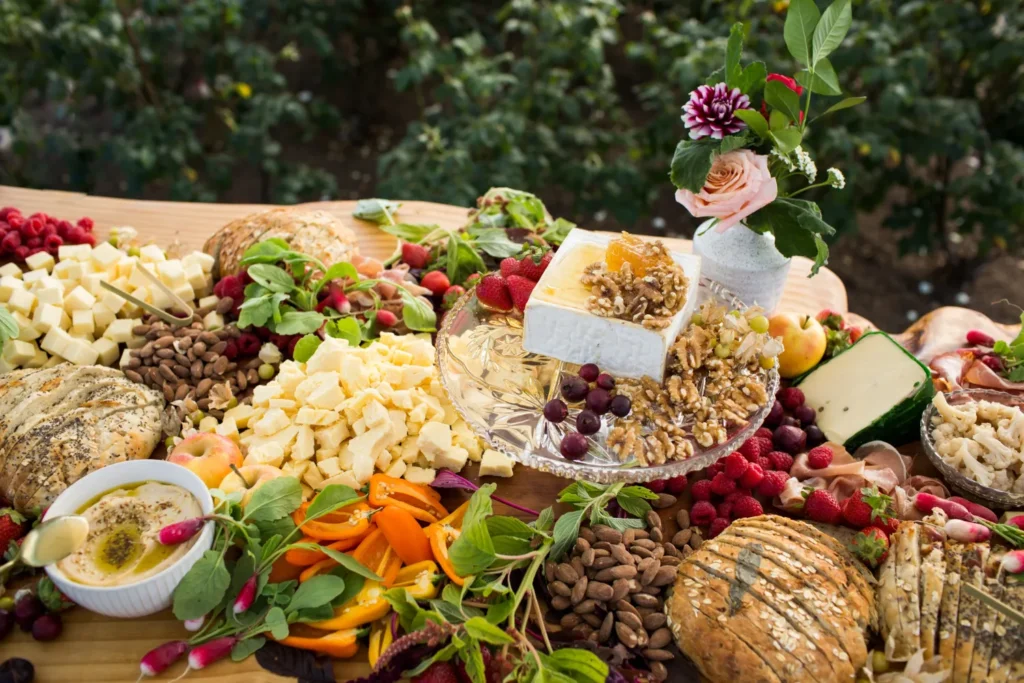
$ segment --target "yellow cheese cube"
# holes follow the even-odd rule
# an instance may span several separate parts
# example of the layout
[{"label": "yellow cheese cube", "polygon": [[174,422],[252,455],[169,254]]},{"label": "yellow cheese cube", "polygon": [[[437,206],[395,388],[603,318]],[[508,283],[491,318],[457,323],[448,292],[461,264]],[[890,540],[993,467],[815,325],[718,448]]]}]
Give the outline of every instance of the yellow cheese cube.
[{"label": "yellow cheese cube", "polygon": [[99,284],[108,278],[105,273],[86,273],[83,277],[80,283],[83,288],[95,297],[101,296],[106,290]]},{"label": "yellow cheese cube", "polygon": [[513,461],[505,455],[493,449],[487,449],[483,453],[479,472],[480,476],[490,476],[511,477],[513,474]]},{"label": "yellow cheese cube", "polygon": [[351,472],[343,471],[337,475],[325,479],[317,488],[321,490],[330,485],[338,485],[347,486],[354,489],[358,489],[362,486],[354,477]]},{"label": "yellow cheese cube", "polygon": [[103,270],[118,263],[125,254],[108,242],[102,242],[91,250],[90,257],[93,262],[101,266]]},{"label": "yellow cheese cube", "polygon": [[411,483],[425,485],[432,483],[436,476],[436,469],[426,468],[413,465],[409,465],[404,473],[403,478]]},{"label": "yellow cheese cube", "polygon": [[50,358],[48,354],[33,344],[35,350],[35,354],[32,360],[31,360],[25,364],[25,368],[41,368]]},{"label": "yellow cheese cube", "polygon": [[215,433],[219,435],[228,437],[237,440],[239,436],[237,425],[233,418],[225,417],[215,430]]},{"label": "yellow cheese cube", "polygon": [[24,289],[17,289],[12,291],[7,303],[7,307],[12,311],[19,312],[26,316],[31,315],[37,300],[34,294]]},{"label": "yellow cheese cube", "polygon": [[338,449],[344,441],[350,437],[348,426],[344,421],[340,421],[326,428],[315,430],[316,443],[322,448],[330,450]]},{"label": "yellow cheese cube", "polygon": [[286,413],[281,408],[272,408],[267,411],[254,426],[254,430],[257,436],[270,436],[284,429],[290,425],[290,419]]},{"label": "yellow cheese cube", "polygon": [[102,304],[116,315],[124,306],[127,302],[124,298],[110,291],[104,290],[102,294],[99,297],[99,303]]},{"label": "yellow cheese cube", "polygon": [[185,265],[185,278],[188,284],[195,290],[200,290],[206,288],[209,283],[207,274],[203,271],[201,266],[198,263],[192,262]]},{"label": "yellow cheese cube", "polygon": [[172,287],[172,292],[182,300],[187,303],[191,303],[195,300],[196,296],[195,292],[189,283],[185,283],[176,287]]},{"label": "yellow cheese cube", "polygon": [[96,333],[102,333],[107,327],[111,323],[116,319],[116,314],[112,311],[101,301],[95,305],[92,312],[96,331]]},{"label": "yellow cheese cube", "polygon": [[22,275],[22,270],[13,261],[0,266],[0,277],[7,276],[12,276],[20,279]]},{"label": "yellow cheese cube", "polygon": [[267,443],[249,449],[243,465],[267,465],[280,468],[284,461],[284,450],[280,445],[272,443]]},{"label": "yellow cheese cube", "polygon": [[53,284],[49,284],[40,287],[34,291],[37,301],[41,304],[50,304],[58,307],[63,308],[64,298],[64,287],[60,280],[53,280]]},{"label": "yellow cheese cube", "polygon": [[133,338],[132,330],[136,324],[134,320],[128,319],[118,319],[109,324],[103,336],[117,343],[126,343]]},{"label": "yellow cheese cube", "polygon": [[5,275],[0,278],[0,301],[7,302],[14,291],[25,290],[25,285],[22,280],[11,275]]},{"label": "yellow cheese cube", "polygon": [[14,311],[11,315],[18,324],[19,332],[16,338],[21,341],[31,341],[41,336],[41,332],[37,329],[31,320],[21,313]]},{"label": "yellow cheese cube", "polygon": [[198,304],[198,308],[204,308],[216,305],[220,298],[215,295],[212,295],[199,299]]},{"label": "yellow cheese cube", "polygon": [[253,405],[264,405],[269,406],[269,401],[282,395],[282,387],[276,381],[265,385],[257,385],[253,391]]},{"label": "yellow cheese cube", "polygon": [[298,429],[295,442],[292,447],[291,453],[291,457],[296,460],[308,460],[312,458],[314,454],[314,431],[308,426],[299,426]]},{"label": "yellow cheese cube", "polygon": [[322,460],[317,463],[317,467],[322,474],[326,477],[331,477],[341,473],[338,458],[335,457]]},{"label": "yellow cheese cube", "polygon": [[42,349],[53,355],[61,356],[63,358],[67,351],[66,347],[74,340],[63,330],[57,326],[53,326],[47,332],[40,345]]},{"label": "yellow cheese cube", "polygon": [[198,427],[198,431],[203,432],[214,432],[218,424],[218,420],[212,416],[206,416],[200,420]]},{"label": "yellow cheese cube", "polygon": [[206,330],[213,331],[223,328],[225,324],[224,316],[215,311],[211,311],[202,319]]},{"label": "yellow cheese cube", "polygon": [[[129,349],[124,349],[118,362],[118,367],[123,369],[129,366],[132,356]],[[103,338],[106,339],[106,337]]]},{"label": "yellow cheese cube", "polygon": [[55,266],[55,261],[52,255],[45,251],[39,251],[25,258],[25,262],[28,267],[33,270],[41,269],[48,272]]},{"label": "yellow cheese cube", "polygon": [[242,429],[247,428],[250,418],[255,414],[255,410],[250,404],[240,404],[235,407],[230,409],[225,412],[224,417],[226,419],[230,418],[234,420],[237,426]]},{"label": "yellow cheese cube", "polygon": [[385,473],[388,476],[397,478],[401,478],[405,473],[408,467],[407,463],[401,459],[397,459],[389,466]]},{"label": "yellow cheese cube", "polygon": [[150,244],[140,248],[140,260],[144,263],[154,263],[161,262],[166,260],[166,256],[163,250],[158,246],[154,244]]},{"label": "yellow cheese cube", "polygon": [[71,337],[68,344],[65,345],[65,352],[61,355],[67,360],[77,365],[95,365],[99,357],[99,352],[88,342],[82,339]]},{"label": "yellow cheese cube", "polygon": [[182,260],[186,267],[190,264],[195,263],[201,268],[203,272],[208,274],[212,272],[215,261],[213,256],[200,251],[194,251],[185,256]]},{"label": "yellow cheese cube", "polygon": [[308,466],[303,473],[303,482],[314,488],[321,484],[323,482],[324,478],[317,467]]},{"label": "yellow cheese cube", "polygon": [[106,338],[100,338],[93,341],[91,345],[98,352],[98,363],[105,366],[112,366],[118,359],[119,348],[117,344]]},{"label": "yellow cheese cube", "polygon": [[58,247],[58,259],[61,261],[69,260],[80,261],[89,261],[92,250],[91,244],[80,244],[72,245],[66,244]]},{"label": "yellow cheese cube", "polygon": [[26,286],[26,287],[32,283],[38,282],[50,276],[46,270],[41,269],[39,270],[31,270],[23,274],[22,280]]},{"label": "yellow cheese cube", "polygon": [[52,269],[53,276],[58,277],[63,280],[76,282],[80,280],[83,274],[83,269],[81,264],[74,260],[65,260],[61,259]]},{"label": "yellow cheese cube", "polygon": [[156,266],[156,273],[162,282],[172,288],[186,283],[185,270],[180,260],[174,259],[158,263]]},{"label": "yellow cheese cube", "polygon": [[91,310],[74,310],[72,316],[71,333],[79,335],[91,335],[95,329],[95,323],[93,318],[93,314]]},{"label": "yellow cheese cube", "polygon": [[43,369],[48,369],[56,366],[67,361],[61,357],[57,355],[51,355],[47,360],[40,368]]},{"label": "yellow cheese cube", "polygon": [[285,476],[289,476],[301,479],[307,468],[312,465],[307,461],[288,461],[281,468]]},{"label": "yellow cheese cube", "polygon": [[116,262],[117,276],[119,278],[130,278],[136,269],[137,261],[135,258],[127,256],[122,256],[119,261]]},{"label": "yellow cheese cube", "polygon": [[64,303],[64,307],[69,313],[78,310],[91,310],[96,302],[96,298],[82,286],[78,286],[65,296]]},{"label": "yellow cheese cube", "polygon": [[294,411],[297,407],[295,400],[280,398],[274,398],[269,400],[268,407],[271,408],[278,408],[285,411]]},{"label": "yellow cheese cube", "polygon": [[35,356],[36,348],[33,343],[12,339],[7,341],[3,348],[3,359],[13,366],[21,366],[32,360]]}]

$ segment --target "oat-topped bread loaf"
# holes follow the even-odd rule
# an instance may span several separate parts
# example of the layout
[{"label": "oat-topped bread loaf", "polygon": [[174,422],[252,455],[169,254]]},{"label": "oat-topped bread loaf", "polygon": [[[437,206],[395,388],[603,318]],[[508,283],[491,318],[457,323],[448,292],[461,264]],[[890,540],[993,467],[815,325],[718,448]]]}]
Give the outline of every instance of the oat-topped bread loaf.
[{"label": "oat-topped bread loaf", "polygon": [[953,683],[1005,683],[1024,680],[1024,627],[975,598],[964,586],[972,585],[1020,611],[1024,608],[1024,585],[1014,582],[997,569],[1002,554],[987,543],[960,543],[947,539],[941,527],[918,522],[903,522],[891,538],[890,552],[880,569],[880,587],[877,595],[881,619],[880,631],[885,643],[886,657],[893,661],[906,661],[920,650],[933,672],[945,672]]},{"label": "oat-topped bread loaf", "polygon": [[314,256],[327,265],[349,260],[358,252],[355,233],[339,219],[326,211],[294,207],[286,207],[267,210],[230,222],[211,236],[202,249],[215,258],[213,273],[215,279],[236,273],[240,270],[239,262],[246,250],[254,244],[272,238],[279,238],[288,242],[293,250]]},{"label": "oat-topped bread loaf", "polygon": [[857,561],[838,543],[808,524],[774,515],[736,520],[717,537],[704,543],[680,564],[674,590],[666,609],[677,644],[711,683],[768,683],[852,681],[867,659],[866,629],[876,618],[873,588],[869,579],[855,566]]},{"label": "oat-topped bread loaf", "polygon": [[20,512],[47,506],[70,485],[90,472],[112,463],[149,457],[161,437],[161,415],[164,405],[163,398],[149,388],[129,381],[119,370],[98,366],[77,366],[65,363],[51,368],[15,370],[0,377],[0,492]]}]

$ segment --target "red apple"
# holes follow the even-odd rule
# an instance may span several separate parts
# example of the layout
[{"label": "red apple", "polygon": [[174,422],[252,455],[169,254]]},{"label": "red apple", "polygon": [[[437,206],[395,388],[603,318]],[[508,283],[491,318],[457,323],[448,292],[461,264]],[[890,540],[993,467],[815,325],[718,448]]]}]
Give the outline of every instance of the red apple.
[{"label": "red apple", "polygon": [[826,332],[819,321],[810,316],[793,313],[782,313],[771,316],[769,323],[769,335],[781,338],[784,350],[778,357],[780,377],[791,378],[808,371],[820,362],[824,355],[827,343]]},{"label": "red apple", "polygon": [[178,444],[169,455],[167,461],[181,465],[192,471],[210,488],[216,488],[231,470],[231,466],[241,467],[243,462],[242,454],[237,444],[231,438],[213,433],[204,432],[191,435]]}]

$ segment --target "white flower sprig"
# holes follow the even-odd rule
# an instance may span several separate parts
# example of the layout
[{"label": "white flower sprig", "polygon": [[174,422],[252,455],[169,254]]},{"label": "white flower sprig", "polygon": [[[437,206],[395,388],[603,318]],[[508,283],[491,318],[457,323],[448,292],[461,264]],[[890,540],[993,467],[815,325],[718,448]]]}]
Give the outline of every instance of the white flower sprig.
[{"label": "white flower sprig", "polygon": [[828,181],[833,188],[842,190],[845,186],[845,178],[842,172],[838,168],[832,167],[827,170],[828,177]]}]

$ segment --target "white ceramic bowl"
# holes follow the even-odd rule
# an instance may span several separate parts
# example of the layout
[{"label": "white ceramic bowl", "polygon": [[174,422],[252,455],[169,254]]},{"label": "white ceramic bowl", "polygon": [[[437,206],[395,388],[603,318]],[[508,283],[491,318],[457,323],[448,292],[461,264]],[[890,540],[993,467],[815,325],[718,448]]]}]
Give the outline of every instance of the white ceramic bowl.
[{"label": "white ceramic bowl", "polygon": [[[56,565],[48,565],[45,570],[56,586],[75,603],[93,612],[116,618],[132,618],[153,614],[171,606],[173,590],[188,571],[213,544],[214,522],[207,522],[194,544],[180,560],[156,574],[136,583],[122,586],[96,587],[71,581]],[[150,481],[176,485],[188,490],[199,502],[204,515],[213,512],[213,500],[206,486],[193,472],[179,465],[159,460],[134,460],[114,464],[93,472],[76,482],[60,495],[48,509],[44,519],[75,513],[85,504],[98,496],[119,486]]]}]

